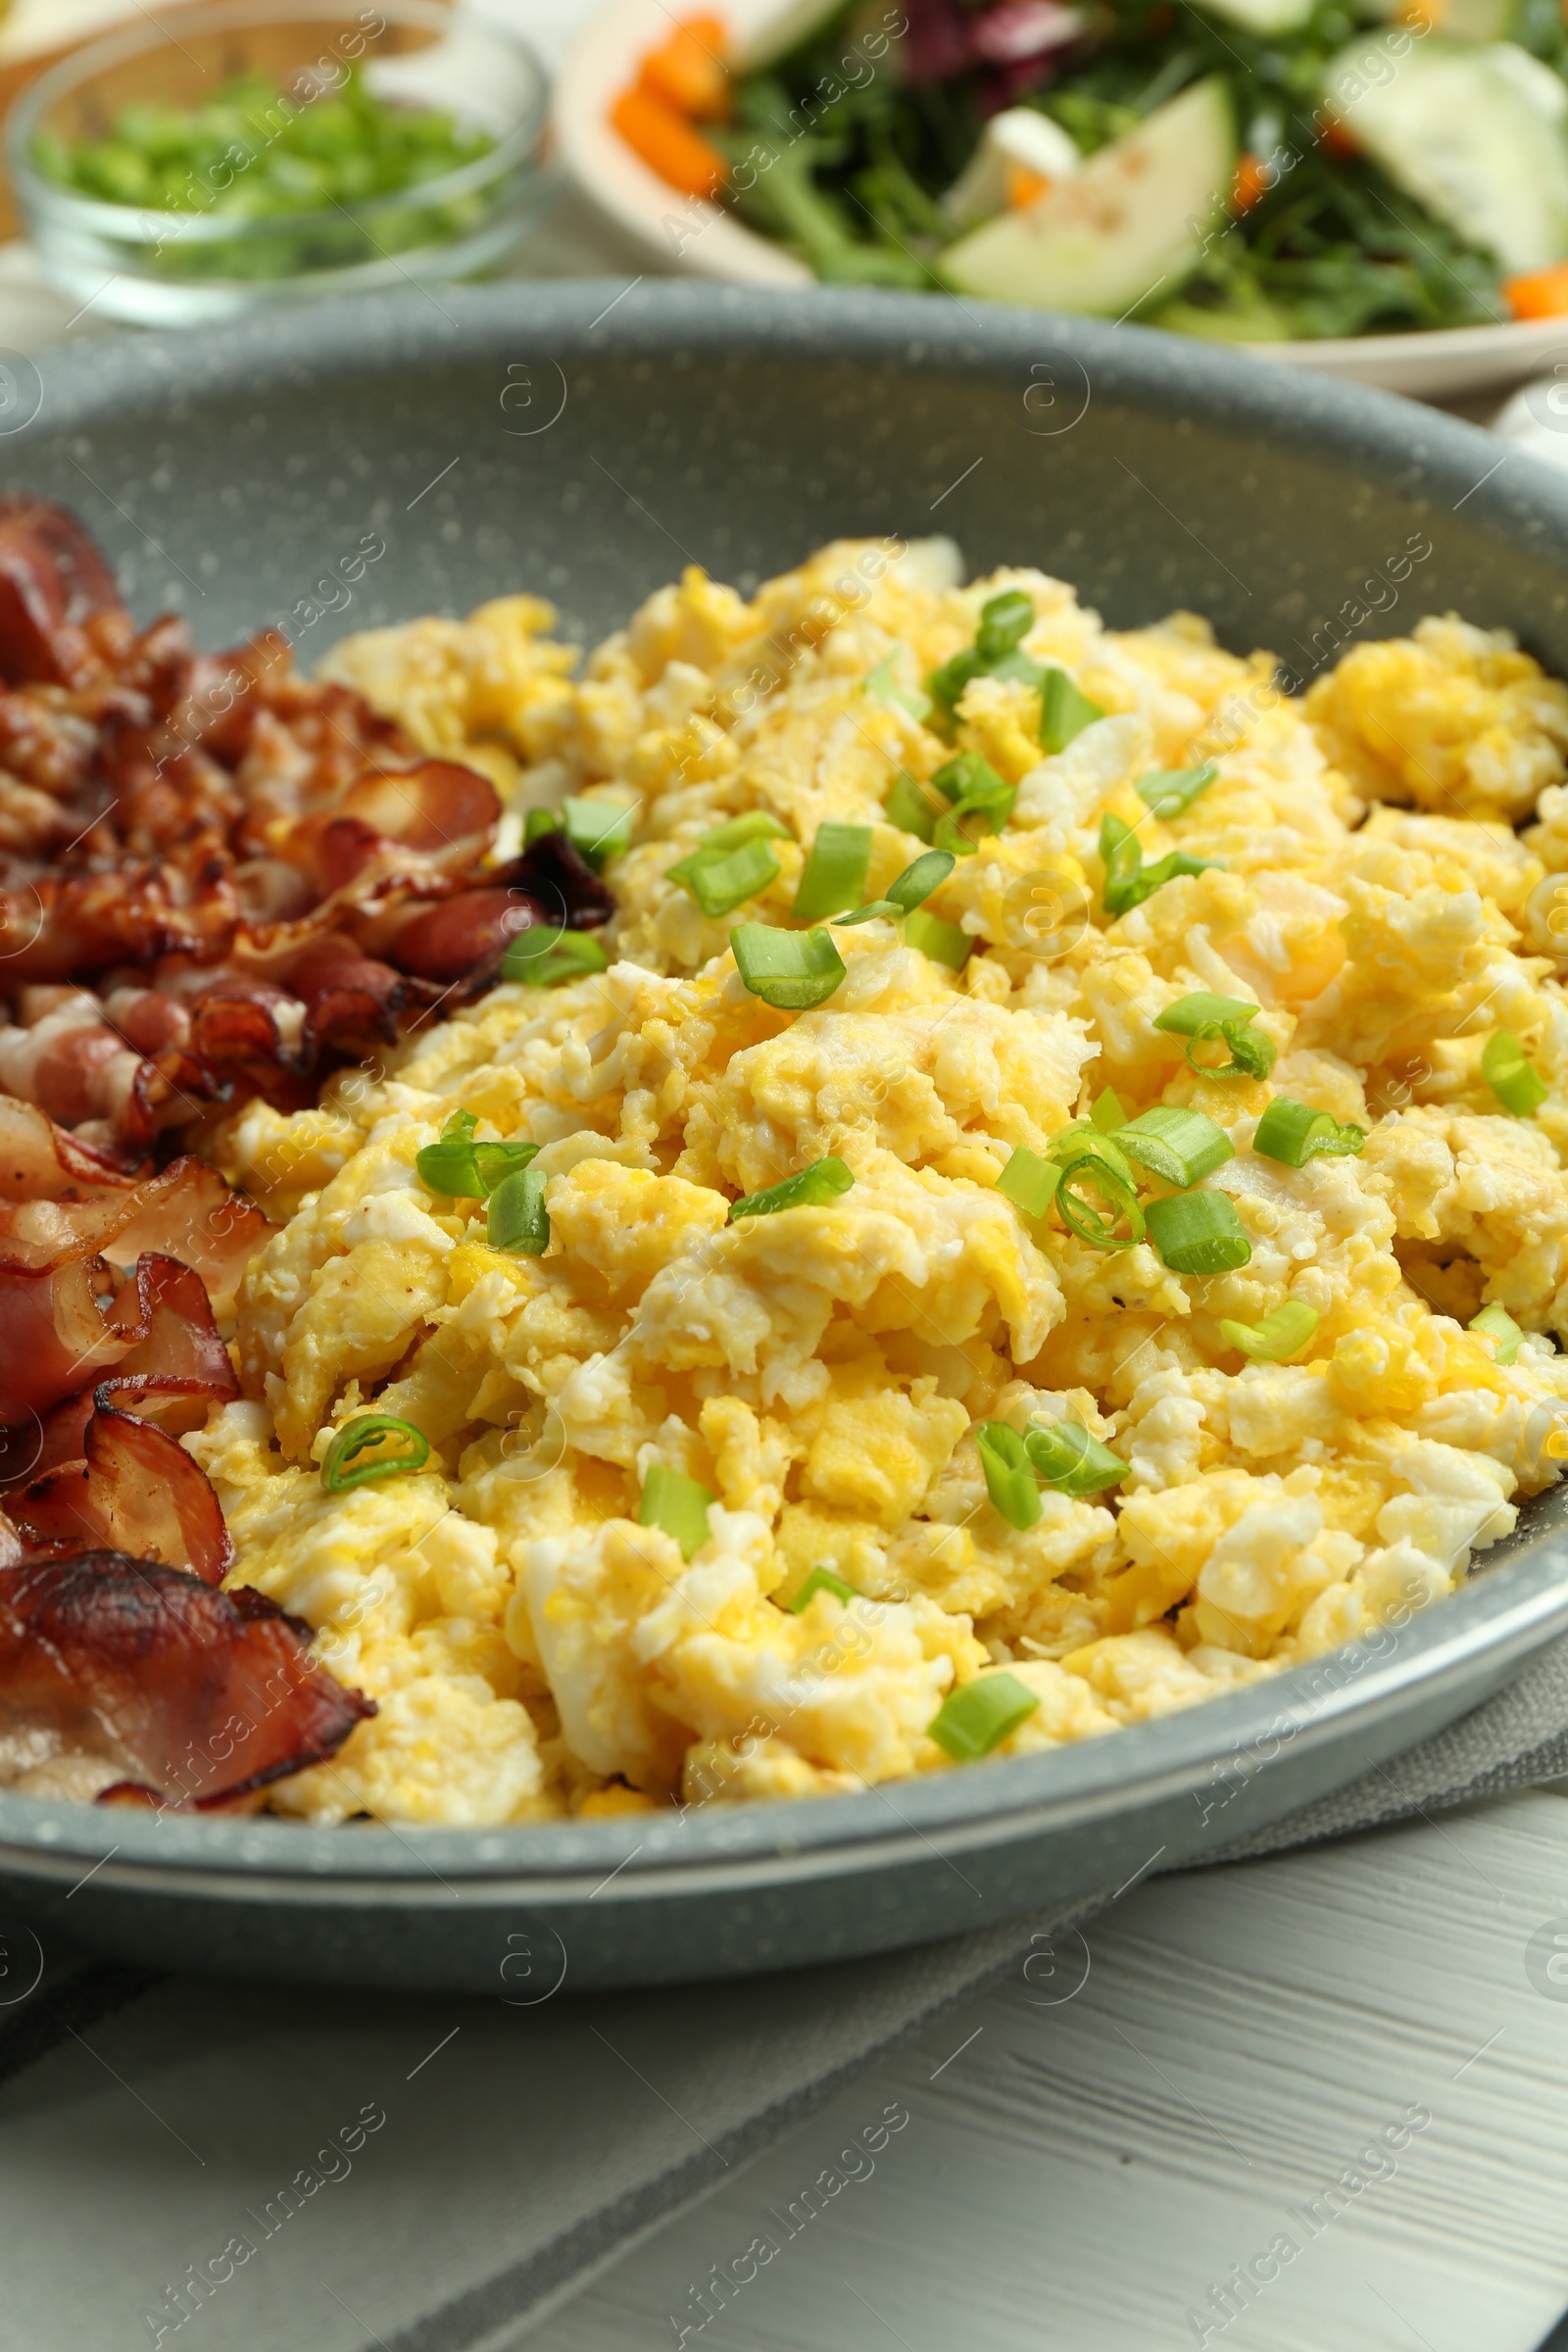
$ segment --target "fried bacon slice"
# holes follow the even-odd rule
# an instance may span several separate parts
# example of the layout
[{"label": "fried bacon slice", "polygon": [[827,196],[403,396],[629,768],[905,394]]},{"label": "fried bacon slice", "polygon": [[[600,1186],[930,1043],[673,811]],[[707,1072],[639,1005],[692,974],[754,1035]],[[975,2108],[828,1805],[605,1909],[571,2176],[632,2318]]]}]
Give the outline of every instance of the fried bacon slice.
[{"label": "fried bacon slice", "polygon": [[372,1701],[339,1684],[309,1652],[310,1629],[254,1590],[223,1592],[174,1568],[103,1548],[0,1566],[0,1730],[45,1737],[63,1749],[102,1756],[119,1766],[130,1788],[107,1794],[151,1792],[156,1803],[203,1810],[229,1804],[333,1755],[358,1722],[376,1712]]},{"label": "fried bacon slice", "polygon": [[301,679],[275,633],[223,656],[197,655],[182,621],[168,615],[140,632],[121,605],[109,567],[74,516],[38,499],[0,497],[0,963],[11,1018],[0,1004],[0,1090],[33,1102],[128,1170],[209,1106],[261,1093],[284,1109],[310,1099],[312,1077],[397,1036],[437,1002],[489,985],[512,936],[537,922],[595,927],[612,913],[610,895],[562,835],[551,835],[503,869],[489,863],[501,808],[488,778],[453,760],[429,757],[349,687]]}]

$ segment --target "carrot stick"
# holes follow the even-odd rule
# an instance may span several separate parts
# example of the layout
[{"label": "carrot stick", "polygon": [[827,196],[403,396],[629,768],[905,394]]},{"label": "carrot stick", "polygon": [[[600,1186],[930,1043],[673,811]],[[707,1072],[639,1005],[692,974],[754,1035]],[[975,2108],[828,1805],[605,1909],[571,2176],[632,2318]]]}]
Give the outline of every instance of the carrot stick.
[{"label": "carrot stick", "polygon": [[727,179],[727,164],[691,124],[653,92],[640,85],[621,94],[611,110],[611,122],[629,147],[668,185],[685,194],[715,198]]},{"label": "carrot stick", "polygon": [[1550,268],[1510,277],[1502,282],[1502,291],[1518,320],[1540,319],[1568,314],[1568,263],[1560,263]]},{"label": "carrot stick", "polygon": [[665,43],[649,53],[641,64],[642,84],[680,114],[695,119],[722,119],[729,113],[729,75],[724,61],[726,34],[722,21],[708,15],[683,20]]}]

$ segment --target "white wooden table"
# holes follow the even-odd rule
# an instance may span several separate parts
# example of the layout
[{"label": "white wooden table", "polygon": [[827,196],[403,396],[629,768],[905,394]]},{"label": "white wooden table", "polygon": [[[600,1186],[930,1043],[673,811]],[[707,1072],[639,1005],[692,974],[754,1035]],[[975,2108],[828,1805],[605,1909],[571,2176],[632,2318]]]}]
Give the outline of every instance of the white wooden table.
[{"label": "white wooden table", "polygon": [[[633,2251],[531,2331],[531,2352],[623,2352],[700,2342],[710,2352],[827,2352],[902,2344],[906,2352],[1141,2352],[1203,2344],[1243,2352],[1526,2352],[1551,2338],[1568,2295],[1568,1784],[1322,1849],[1141,1886],[1107,1918],[857,2082],[825,2111]],[[24,248],[0,249],[0,346],[29,349],[95,331],[44,287]],[[640,267],[569,203],[525,258],[541,273]],[[17,0],[0,52],[59,39],[126,0]],[[556,57],[590,0],[487,0]],[[723,2303],[708,2279],[758,2243],[756,2278]],[[890,2111],[909,2118],[874,2158],[864,2150],[865,2130]]]}]

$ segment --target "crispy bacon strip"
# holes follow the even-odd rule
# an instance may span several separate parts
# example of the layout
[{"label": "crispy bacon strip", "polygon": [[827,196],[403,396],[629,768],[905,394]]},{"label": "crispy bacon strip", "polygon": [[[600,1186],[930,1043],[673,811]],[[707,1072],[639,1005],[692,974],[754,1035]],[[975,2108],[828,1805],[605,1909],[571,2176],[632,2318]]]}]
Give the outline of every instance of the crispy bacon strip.
[{"label": "crispy bacon strip", "polygon": [[[140,1186],[104,1188],[86,1200],[36,1200],[0,1210],[0,1424],[9,1429],[35,1423],[54,1406],[116,1368],[218,1379],[219,1344],[212,1311],[227,1312],[244,1266],[272,1229],[261,1212],[232,1194],[213,1169],[186,1157]],[[123,1279],[109,1275],[108,1253],[134,1270]],[[176,1350],[172,1334],[182,1321],[185,1343]]]},{"label": "crispy bacon strip", "polygon": [[233,1800],[330,1757],[374,1704],[339,1683],[309,1655],[310,1629],[256,1592],[222,1592],[178,1570],[99,1548],[65,1558],[0,1566],[0,1726],[49,1734],[68,1748],[107,1757],[122,1767],[126,1780],[171,1804],[207,1808]]},{"label": "crispy bacon strip", "polygon": [[[85,1546],[107,1548],[189,1571],[208,1585],[218,1585],[233,1563],[234,1551],[215,1491],[201,1468],[162,1427],[105,1402],[111,1387],[105,1383],[85,1423],[82,1457],[58,1464],[8,1498],[8,1514],[28,1551],[77,1552]],[[187,1405],[197,1399],[202,1383],[180,1383],[177,1401]],[[169,1391],[161,1386],[160,1397],[139,1396],[136,1401],[168,1401]]]},{"label": "crispy bacon strip", "polygon": [[9,684],[38,681],[60,686],[75,686],[91,674],[94,654],[84,625],[98,613],[120,610],[120,599],[113,573],[93,541],[67,510],[23,493],[0,498],[0,673]]}]

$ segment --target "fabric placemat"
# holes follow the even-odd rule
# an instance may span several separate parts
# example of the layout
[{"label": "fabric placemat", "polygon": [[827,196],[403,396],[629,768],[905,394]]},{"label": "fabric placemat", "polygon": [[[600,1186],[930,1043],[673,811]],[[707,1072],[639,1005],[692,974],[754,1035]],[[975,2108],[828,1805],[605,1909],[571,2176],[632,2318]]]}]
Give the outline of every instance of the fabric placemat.
[{"label": "fabric placemat", "polygon": [[[1013,1965],[1040,1935],[1085,1920],[1118,1898],[1110,1888],[1067,1907],[954,1941],[832,1970],[640,1993],[564,1995],[534,2010],[459,1997],[382,1995],[163,1977],[51,1951],[35,1990],[0,2009],[0,2243],[5,2246],[2,2352],[50,2352],[196,2340],[209,2352],[504,2351],[549,2308],[826,2100],[855,2072]],[[1422,1745],[1267,1830],[1217,1849],[1221,1862],[1380,1825],[1568,1774],[1568,1639],[1544,1651],[1507,1690]]]}]

